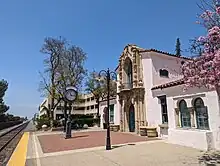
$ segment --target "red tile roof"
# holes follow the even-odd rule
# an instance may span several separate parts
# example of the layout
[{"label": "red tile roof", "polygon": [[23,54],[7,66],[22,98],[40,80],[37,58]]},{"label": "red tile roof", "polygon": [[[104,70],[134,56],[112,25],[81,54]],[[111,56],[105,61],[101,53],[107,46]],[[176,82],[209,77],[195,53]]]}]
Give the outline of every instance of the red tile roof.
[{"label": "red tile roof", "polygon": [[159,85],[153,87],[151,90],[161,89],[175,86],[184,84],[184,80],[183,79],[179,79],[179,80],[174,81]]},{"label": "red tile roof", "polygon": [[147,49],[143,50],[140,50],[140,52],[155,52],[167,55],[174,57],[188,60],[192,60],[192,58],[180,56],[177,56],[177,55],[162,51],[154,49]]},{"label": "red tile roof", "polygon": [[[180,56],[180,57],[174,54],[173,54],[166,52],[151,48],[152,49],[139,49],[140,54],[142,52],[155,52],[163,54],[174,57],[187,60],[192,60],[192,58]],[[118,69],[119,65],[118,65],[115,70],[116,71]]]}]

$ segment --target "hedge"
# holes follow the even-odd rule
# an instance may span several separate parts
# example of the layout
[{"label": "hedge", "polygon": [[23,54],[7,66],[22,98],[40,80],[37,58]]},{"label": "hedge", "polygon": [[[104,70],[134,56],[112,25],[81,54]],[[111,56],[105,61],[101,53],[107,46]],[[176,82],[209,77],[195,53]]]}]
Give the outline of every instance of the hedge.
[{"label": "hedge", "polygon": [[8,122],[0,122],[0,130],[6,129],[7,128],[12,127],[19,124],[23,123],[23,121],[10,121]]},{"label": "hedge", "polygon": [[90,127],[94,126],[93,125],[98,123],[98,119],[94,118],[82,118],[78,119],[73,119],[72,122],[73,125],[77,124],[80,126],[78,127],[83,127],[84,124],[86,124]]},{"label": "hedge", "polygon": [[76,114],[70,116],[72,117],[70,118],[75,119],[83,119],[90,118],[94,118],[94,116],[92,115]]}]

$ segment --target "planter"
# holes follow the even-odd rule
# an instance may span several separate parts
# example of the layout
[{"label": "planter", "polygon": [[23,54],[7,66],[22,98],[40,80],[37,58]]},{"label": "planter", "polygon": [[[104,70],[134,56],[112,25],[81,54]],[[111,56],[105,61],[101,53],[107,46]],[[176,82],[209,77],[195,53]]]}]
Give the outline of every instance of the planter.
[{"label": "planter", "polygon": [[158,128],[155,127],[146,127],[147,132],[147,136],[150,137],[158,137],[158,133],[156,129]]},{"label": "planter", "polygon": [[118,125],[112,125],[114,124],[110,125],[110,130],[116,132],[118,132],[120,128],[120,126]]},{"label": "planter", "polygon": [[45,125],[42,125],[42,130],[45,131],[47,130],[47,125],[43,124]]},{"label": "planter", "polygon": [[140,126],[140,135],[143,136],[147,136],[147,126]]},{"label": "planter", "polygon": [[168,136],[168,127],[169,129],[168,124],[161,124],[159,125],[160,129],[160,136],[165,136],[163,135]]},{"label": "planter", "polygon": [[160,128],[166,129],[170,128],[168,126],[168,124],[161,124],[157,126],[161,127]]}]

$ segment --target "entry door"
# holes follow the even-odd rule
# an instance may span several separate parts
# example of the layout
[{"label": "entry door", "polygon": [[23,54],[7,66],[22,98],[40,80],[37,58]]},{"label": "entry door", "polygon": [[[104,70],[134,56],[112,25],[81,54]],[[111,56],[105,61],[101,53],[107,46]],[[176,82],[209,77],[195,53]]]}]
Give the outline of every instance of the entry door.
[{"label": "entry door", "polygon": [[135,106],[131,105],[129,111],[129,130],[130,132],[134,132],[135,130],[135,112],[134,107]]}]

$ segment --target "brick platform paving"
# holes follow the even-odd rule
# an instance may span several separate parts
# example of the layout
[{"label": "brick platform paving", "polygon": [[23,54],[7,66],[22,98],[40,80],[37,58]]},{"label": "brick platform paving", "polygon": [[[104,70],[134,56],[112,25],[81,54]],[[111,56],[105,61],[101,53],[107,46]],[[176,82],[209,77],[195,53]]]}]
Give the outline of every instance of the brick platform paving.
[{"label": "brick platform paving", "polygon": [[[73,133],[72,138],[68,139],[64,139],[64,134],[43,135],[39,136],[38,137],[43,153],[47,153],[56,152],[62,151],[79,149],[96,147],[101,146],[105,146],[106,136],[106,131],[91,131],[89,132],[83,132]],[[111,132],[111,143],[112,145],[121,144],[140,142],[145,141],[156,140],[157,138],[151,138],[142,137],[137,135],[126,133],[115,132]]]}]

